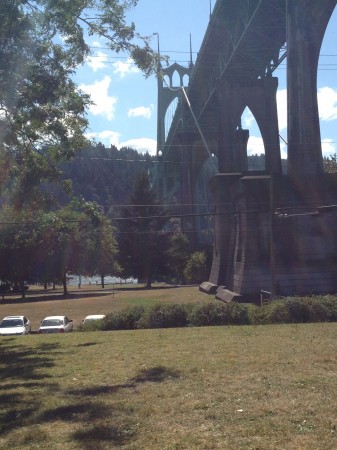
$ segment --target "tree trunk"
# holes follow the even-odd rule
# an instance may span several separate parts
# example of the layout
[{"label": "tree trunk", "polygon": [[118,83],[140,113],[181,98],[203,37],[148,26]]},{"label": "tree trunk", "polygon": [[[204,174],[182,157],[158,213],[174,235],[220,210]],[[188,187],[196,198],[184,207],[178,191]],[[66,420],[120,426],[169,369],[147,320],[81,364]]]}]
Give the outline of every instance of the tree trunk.
[{"label": "tree trunk", "polygon": [[152,285],[152,282],[151,277],[148,277],[146,281],[146,289],[151,289]]},{"label": "tree trunk", "polygon": [[23,299],[25,299],[25,286],[24,282],[20,282],[20,287],[22,298]]},{"label": "tree trunk", "polygon": [[101,274],[101,287],[104,288],[105,287],[104,280],[104,276],[105,275]]},{"label": "tree trunk", "polygon": [[63,296],[67,296],[68,295],[67,284],[66,275],[67,274],[63,275],[62,280],[63,292]]}]

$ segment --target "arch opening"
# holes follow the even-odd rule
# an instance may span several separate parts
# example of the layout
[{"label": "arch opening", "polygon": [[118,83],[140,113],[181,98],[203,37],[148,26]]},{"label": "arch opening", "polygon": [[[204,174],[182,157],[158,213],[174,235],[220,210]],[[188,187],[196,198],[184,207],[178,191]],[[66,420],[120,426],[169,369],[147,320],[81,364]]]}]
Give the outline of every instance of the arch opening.
[{"label": "arch opening", "polygon": [[175,70],[172,75],[172,86],[170,87],[176,88],[181,87],[181,79],[180,75],[177,70]]},{"label": "arch opening", "polygon": [[[242,130],[249,130],[249,136],[246,149],[247,165],[248,171],[261,171],[265,170],[265,148],[263,140],[260,129],[256,120],[249,107],[246,107],[242,114],[241,118]],[[245,150],[244,147],[244,143],[241,143],[239,151],[243,154]]]},{"label": "arch opening", "polygon": [[331,17],[324,35],[323,41],[321,46],[318,66],[317,81],[317,95],[319,114],[323,160],[328,160],[337,153],[336,131],[337,127],[337,77],[336,73],[337,67],[336,44],[337,12],[336,6]]},{"label": "arch opening", "polygon": [[179,100],[178,96],[177,98],[176,96],[171,102],[168,107],[165,114],[165,140],[166,140],[176,112],[178,106]]},{"label": "arch opening", "polygon": [[183,86],[186,87],[189,85],[189,76],[190,75],[186,74],[183,76]]}]

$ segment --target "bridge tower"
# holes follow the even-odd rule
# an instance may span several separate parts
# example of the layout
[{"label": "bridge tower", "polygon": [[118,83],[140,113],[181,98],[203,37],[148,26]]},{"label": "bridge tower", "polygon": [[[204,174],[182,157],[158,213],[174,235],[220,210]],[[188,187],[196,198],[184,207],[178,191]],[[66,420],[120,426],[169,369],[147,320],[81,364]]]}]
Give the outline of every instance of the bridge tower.
[{"label": "bridge tower", "polygon": [[[191,37],[190,39],[190,61],[188,67],[183,66],[175,62],[169,66],[164,68],[161,63],[158,67],[157,80],[158,99],[157,102],[157,158],[158,160],[156,182],[161,193],[161,197],[169,201],[178,195],[179,199],[179,203],[188,204],[192,204],[192,197],[191,182],[187,182],[180,186],[180,179],[189,180],[192,176],[192,172],[190,163],[191,154],[190,150],[181,152],[181,159],[169,162],[165,161],[167,156],[167,136],[174,121],[176,110],[180,108],[182,104],[182,88],[188,90],[189,80],[194,67],[192,55]],[[184,137],[180,134],[179,147],[184,146]]]},{"label": "bridge tower", "polygon": [[[188,97],[199,127],[194,126],[185,106],[180,101],[174,123],[165,139],[166,153],[182,161],[181,154],[174,151],[180,141],[189,152],[186,160],[194,164],[198,156],[198,129],[202,129],[211,143],[212,152],[217,157],[219,173],[212,178],[210,185],[214,207],[214,250],[209,285],[224,286],[227,291],[240,294],[245,298],[258,298],[261,289],[282,295],[337,292],[337,232],[334,224],[337,220],[337,210],[326,205],[336,205],[337,189],[337,174],[324,174],[317,97],[317,70],[321,45],[330,18],[337,4],[337,0],[252,0],[248,1],[228,0],[217,0],[188,85]],[[276,97],[279,82],[272,74],[287,55],[288,171],[284,173],[281,162]],[[250,109],[259,126],[265,149],[265,171],[247,171],[247,144],[249,133],[241,128],[241,116],[246,107]],[[190,164],[188,175],[180,183],[195,188],[196,171],[200,166]]]}]

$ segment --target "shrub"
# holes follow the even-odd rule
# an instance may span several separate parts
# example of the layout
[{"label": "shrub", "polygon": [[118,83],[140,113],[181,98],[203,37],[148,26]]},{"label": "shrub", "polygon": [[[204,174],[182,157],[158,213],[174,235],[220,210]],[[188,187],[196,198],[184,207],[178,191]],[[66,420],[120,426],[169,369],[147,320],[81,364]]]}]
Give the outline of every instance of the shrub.
[{"label": "shrub", "polygon": [[188,318],[190,326],[206,326],[229,325],[229,324],[236,325],[241,325],[249,323],[248,311],[246,306],[236,303],[231,303],[227,304],[223,303],[210,303],[197,305],[191,310]]},{"label": "shrub", "polygon": [[86,323],[82,323],[77,329],[79,331],[102,331],[103,329],[103,320],[91,320]]},{"label": "shrub", "polygon": [[125,330],[136,329],[138,326],[138,322],[144,312],[144,307],[140,306],[134,306],[136,307],[131,307],[121,311],[115,313],[111,313],[106,316],[102,321],[102,330],[106,331],[109,330]]},{"label": "shrub", "polygon": [[166,305],[155,305],[144,312],[144,313],[138,322],[138,328],[165,328],[184,327],[188,325],[188,312],[190,308],[188,305],[174,304],[168,304]]},{"label": "shrub", "polygon": [[332,321],[337,321],[337,299],[332,296],[321,297],[295,297],[272,301],[260,307],[253,305],[246,305],[238,303],[227,303],[217,302],[185,305],[177,304],[158,304],[146,309],[140,305],[114,313],[109,314],[102,320],[79,326],[79,331],[108,330],[122,330],[142,328],[168,328],[192,326],[203,326],[265,324],[298,323]]},{"label": "shrub", "polygon": [[[329,295],[321,297],[315,299],[316,301],[314,307],[313,307],[317,317],[321,317],[320,321],[329,321],[327,322],[337,321],[337,301],[336,297]],[[323,317],[324,314],[324,319]]]},{"label": "shrub", "polygon": [[286,323],[290,322],[289,315],[284,301],[280,300],[276,300],[265,304],[261,307],[254,306],[249,309],[249,315],[250,323],[256,325],[261,324],[273,324]]},{"label": "shrub", "polygon": [[261,307],[252,307],[249,311],[249,317],[252,324],[295,323],[323,322],[326,321],[337,321],[337,302],[335,298],[330,296],[324,297],[294,297],[273,301],[264,305]]}]

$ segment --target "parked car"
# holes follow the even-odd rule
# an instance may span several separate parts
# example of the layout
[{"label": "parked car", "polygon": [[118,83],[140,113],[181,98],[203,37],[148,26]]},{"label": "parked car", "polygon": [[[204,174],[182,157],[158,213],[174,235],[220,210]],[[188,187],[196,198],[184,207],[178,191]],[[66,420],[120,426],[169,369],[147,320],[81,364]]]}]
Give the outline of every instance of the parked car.
[{"label": "parked car", "polygon": [[4,317],[0,323],[0,335],[20,335],[29,334],[31,331],[31,324],[29,320],[24,316],[8,316]]},{"label": "parked car", "polygon": [[67,317],[65,316],[46,316],[42,321],[39,328],[39,333],[58,333],[71,332],[73,329],[73,321]]},{"label": "parked car", "polygon": [[105,315],[101,314],[97,314],[95,315],[90,315],[86,316],[84,320],[83,319],[83,324],[86,324],[92,321],[99,320],[101,320],[105,318]]}]

